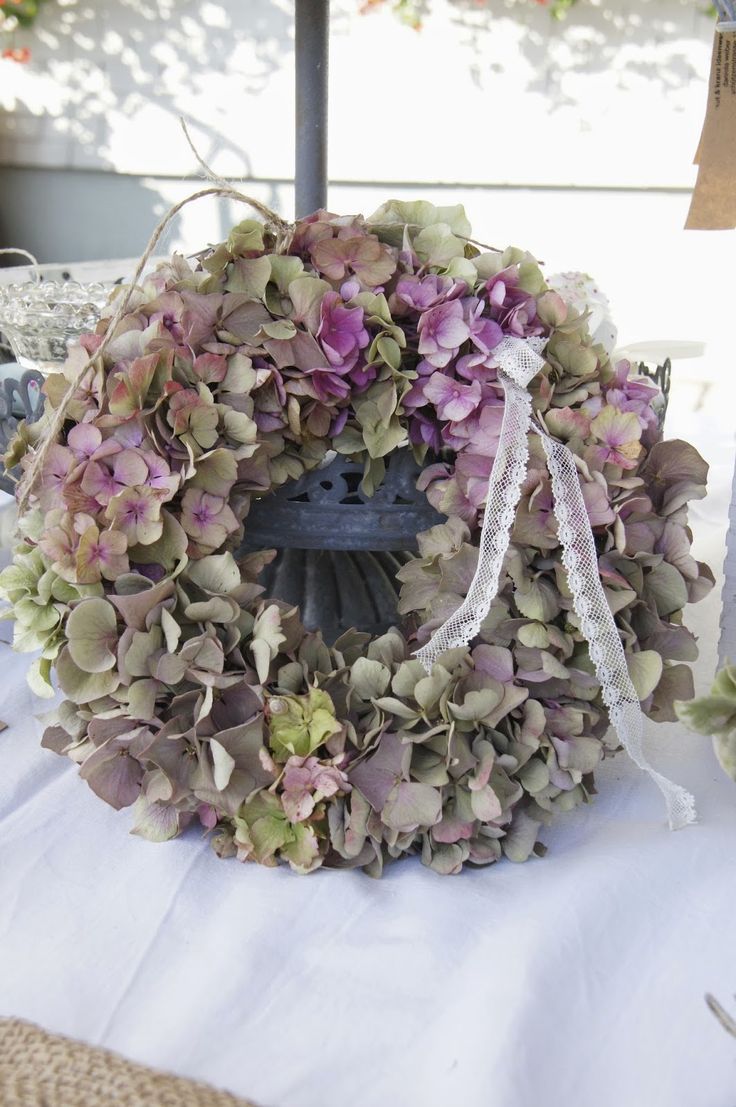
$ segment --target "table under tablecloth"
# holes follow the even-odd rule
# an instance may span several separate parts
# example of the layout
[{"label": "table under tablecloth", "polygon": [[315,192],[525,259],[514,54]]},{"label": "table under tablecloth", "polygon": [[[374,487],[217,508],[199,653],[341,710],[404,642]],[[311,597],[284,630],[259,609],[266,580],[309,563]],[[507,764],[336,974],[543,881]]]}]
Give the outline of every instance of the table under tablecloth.
[{"label": "table under tablecloth", "polygon": [[[674,725],[659,728],[650,748],[658,766],[697,794],[700,825],[673,834],[666,829],[660,793],[622,755],[602,766],[596,803],[563,817],[543,835],[549,855],[520,866],[507,863],[442,879],[413,860],[390,868],[379,882],[358,873],[321,871],[308,878],[217,859],[196,830],[174,842],[156,846],[128,835],[130,813],[109,810],[79,781],[74,765],[39,747],[38,705],[24,685],[25,659],[0,646],[0,717],[10,726],[0,737],[0,1011],[115,1050],[143,1063],[198,1078],[275,1107],[445,1107],[578,1107],[731,1107],[736,1101],[736,1045],[705,1006],[706,991],[736,1007],[736,786],[720,772],[709,742]],[[732,391],[716,388],[698,412],[696,384],[676,391],[668,432],[692,439],[712,464],[711,496],[692,510],[697,554],[721,569],[733,454]],[[713,674],[720,598],[713,593],[688,619],[704,647],[697,675],[702,688]]]}]

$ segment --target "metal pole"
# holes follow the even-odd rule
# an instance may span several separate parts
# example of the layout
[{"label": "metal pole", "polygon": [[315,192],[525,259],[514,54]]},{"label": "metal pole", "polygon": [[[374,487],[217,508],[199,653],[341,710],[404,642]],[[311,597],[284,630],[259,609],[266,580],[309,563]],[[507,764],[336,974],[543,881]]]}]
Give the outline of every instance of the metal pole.
[{"label": "metal pole", "polygon": [[329,0],[295,0],[295,77],[296,115],[295,208],[297,217],[305,216],[326,205],[327,183],[328,52],[329,26]]}]

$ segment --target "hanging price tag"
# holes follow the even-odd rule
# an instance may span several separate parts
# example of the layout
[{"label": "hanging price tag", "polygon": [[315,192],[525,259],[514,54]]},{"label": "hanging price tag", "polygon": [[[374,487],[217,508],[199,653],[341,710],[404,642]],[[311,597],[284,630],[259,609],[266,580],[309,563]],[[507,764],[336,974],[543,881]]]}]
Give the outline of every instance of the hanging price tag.
[{"label": "hanging price tag", "polygon": [[687,229],[736,229],[736,29],[718,29],[715,33],[705,121],[694,161],[699,167],[697,179],[686,224]]}]

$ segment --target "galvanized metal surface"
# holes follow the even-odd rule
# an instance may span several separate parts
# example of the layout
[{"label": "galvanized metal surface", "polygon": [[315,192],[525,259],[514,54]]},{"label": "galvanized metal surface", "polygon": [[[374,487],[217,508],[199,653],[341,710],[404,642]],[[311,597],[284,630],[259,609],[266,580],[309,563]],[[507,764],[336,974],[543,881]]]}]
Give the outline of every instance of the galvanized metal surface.
[{"label": "galvanized metal surface", "polygon": [[409,450],[400,450],[388,457],[385,479],[372,498],[367,497],[359,488],[364,467],[338,455],[328,464],[253,504],[245,523],[245,550],[276,548],[280,552],[259,578],[269,596],[299,606],[306,627],[320,630],[329,644],[351,627],[376,635],[397,623],[398,588],[395,574],[417,548],[417,533],[445,520],[415,488],[420,469]]},{"label": "galvanized metal surface", "polygon": [[325,641],[331,644],[346,630],[353,628],[376,635],[384,632],[399,621],[397,614],[398,590],[395,573],[413,556],[409,552],[317,550],[285,549],[261,575],[260,582],[265,588],[265,595],[298,606],[305,626],[311,630],[321,629]]},{"label": "galvanized metal surface", "polygon": [[367,497],[359,488],[364,467],[338,455],[330,464],[288,484],[278,491],[253,503],[245,524],[245,546],[250,549],[382,550],[404,551],[416,549],[416,533],[444,521],[445,517],[439,514],[415,487],[420,469],[409,450],[400,450],[388,457],[384,482],[372,497]]},{"label": "galvanized metal surface", "polygon": [[329,11],[329,0],[295,0],[295,78],[296,124],[295,201],[296,217],[302,217],[326,206],[327,190],[328,75]]}]

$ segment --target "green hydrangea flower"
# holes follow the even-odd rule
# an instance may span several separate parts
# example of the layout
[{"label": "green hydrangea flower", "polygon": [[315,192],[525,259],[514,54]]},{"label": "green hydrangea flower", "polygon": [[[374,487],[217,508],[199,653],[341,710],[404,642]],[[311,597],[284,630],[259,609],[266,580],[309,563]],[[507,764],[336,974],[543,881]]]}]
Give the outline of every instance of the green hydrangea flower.
[{"label": "green hydrangea flower", "polygon": [[285,762],[291,756],[307,757],[342,729],[337,719],[333,702],[328,693],[313,687],[306,695],[281,695],[268,697],[267,704],[270,731],[269,746],[276,761]]},{"label": "green hydrangea flower", "polygon": [[675,707],[678,716],[690,729],[713,738],[715,751],[720,763],[727,774],[736,781],[736,666],[728,664],[717,675],[709,695],[686,702],[676,702]]}]

